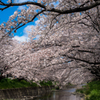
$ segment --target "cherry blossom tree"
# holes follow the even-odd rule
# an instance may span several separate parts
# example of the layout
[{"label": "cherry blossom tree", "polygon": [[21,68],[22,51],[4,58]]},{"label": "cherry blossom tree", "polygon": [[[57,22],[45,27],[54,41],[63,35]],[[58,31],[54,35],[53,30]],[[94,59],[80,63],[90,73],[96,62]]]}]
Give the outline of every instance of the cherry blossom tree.
[{"label": "cherry blossom tree", "polygon": [[[78,83],[80,79],[80,83],[90,80],[93,76],[94,75],[91,75],[87,69],[90,69],[93,64],[98,65],[100,64],[99,49],[100,48],[98,44],[100,41],[98,37],[96,37],[96,33],[89,31],[91,29],[89,29],[84,26],[84,29],[79,26],[79,24],[77,24],[73,25],[73,24],[69,25],[67,24],[64,28],[64,25],[61,29],[58,24],[55,24],[53,28],[49,31],[48,27],[46,28],[44,27],[43,29],[43,26],[39,27],[42,22],[43,21],[39,21],[37,26],[32,27],[32,32],[30,32],[29,37],[30,39],[28,43],[24,43],[18,44],[15,42],[14,43],[16,44],[14,48],[13,47],[12,52],[10,48],[8,54],[4,54],[6,59],[9,63],[8,64],[11,68],[4,73],[4,75],[11,73],[13,76],[14,77],[18,77],[16,78],[22,77],[28,80],[32,80],[36,82],[36,81],[43,80],[52,80],[59,81],[60,84],[64,84],[68,82],[77,83]],[[36,40],[33,39],[37,34],[40,35],[40,38]],[[72,25],[74,26],[70,28],[71,25]],[[98,49],[96,48],[97,46],[98,48]],[[43,22],[44,24],[44,19]],[[61,26],[62,22],[60,25]],[[68,27],[67,29],[65,28]],[[84,30],[84,34],[83,32]]]},{"label": "cherry blossom tree", "polygon": [[2,27],[2,24],[0,27],[1,31],[0,29],[0,75],[1,77],[3,73],[8,69],[9,69],[9,65],[8,67],[7,62],[5,58],[5,52],[6,54],[5,50],[9,49],[9,48],[12,44],[12,39],[7,36],[9,35],[5,35],[7,34],[3,32],[5,32]]},{"label": "cherry blossom tree", "polygon": [[[8,2],[4,2],[0,0],[0,5],[2,5],[1,11],[2,10],[6,9],[12,6],[18,6],[27,5],[25,11],[24,9],[19,12],[17,11],[14,12],[14,15],[11,15],[7,23],[3,23],[1,26],[0,25],[2,38],[0,40],[2,46],[0,52],[1,58],[4,62],[2,64],[9,66],[9,69],[4,72],[3,75],[7,75],[7,74],[11,73],[14,78],[16,77],[17,78],[22,77],[28,80],[38,81],[41,80],[52,80],[59,81],[60,84],[64,84],[68,82],[77,83],[80,79],[80,83],[90,80],[92,78],[90,73],[88,69],[92,69],[92,73],[96,73],[95,68],[99,68],[100,62],[100,34],[99,36],[100,29],[99,25],[100,19],[99,9],[100,1],[80,0],[59,0],[57,5],[57,0],[39,0],[37,1],[17,3],[13,0],[9,0]],[[28,43],[17,43],[17,41],[13,40],[11,41],[12,45],[9,45],[10,40],[11,39],[7,36],[12,35],[12,31],[16,32],[16,30],[30,22],[34,21],[34,20],[37,16],[38,18],[37,25],[33,27],[32,26],[32,31],[30,32],[29,37],[30,39]],[[100,69],[97,74],[94,74],[100,78],[100,71]],[[35,40],[33,39],[38,35],[39,35],[39,39]],[[2,44],[5,43],[5,45]],[[9,42],[6,41],[8,40]],[[2,52],[4,51],[5,53]]]},{"label": "cherry blossom tree", "polygon": [[34,1],[36,0],[30,1],[29,0],[26,2],[18,2],[15,0],[5,0],[5,2],[2,0],[0,0],[0,6],[1,4],[0,10],[2,10],[2,11],[9,8],[10,7],[17,6],[21,6],[26,5],[27,10],[21,10],[21,12],[14,11],[14,15],[10,16],[11,20],[12,20],[17,17],[17,21],[10,21],[10,25],[8,28],[12,26],[13,26],[11,31],[10,29],[10,32],[12,32],[13,29],[16,32],[17,29],[25,25],[30,22],[35,21],[33,20],[37,17],[40,18],[42,13],[45,16],[49,16],[52,20],[52,21],[56,20],[57,22],[57,17],[61,17],[62,15],[66,15],[67,13],[67,15],[78,12],[88,11],[93,8],[98,7],[99,9],[100,1],[98,0],[71,0],[72,1],[68,0],[64,1],[66,0],[40,0]]}]

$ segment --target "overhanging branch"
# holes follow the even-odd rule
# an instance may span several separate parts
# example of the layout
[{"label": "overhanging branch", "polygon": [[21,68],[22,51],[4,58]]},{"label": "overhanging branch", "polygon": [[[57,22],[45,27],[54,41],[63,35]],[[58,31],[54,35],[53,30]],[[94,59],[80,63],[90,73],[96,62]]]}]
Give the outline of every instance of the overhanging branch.
[{"label": "overhanging branch", "polygon": [[90,64],[96,64],[94,65],[100,64],[100,62],[92,62],[85,60],[82,59],[69,56],[68,57],[68,58],[80,61]]},{"label": "overhanging branch", "polygon": [[[78,6],[78,7],[67,10],[61,10],[53,8],[51,9],[52,8],[49,9],[43,4],[35,2],[30,2],[16,3],[11,3],[7,4],[5,3],[1,3],[0,5],[5,6],[7,6],[7,8],[12,6],[21,6],[29,4],[38,6],[39,7],[43,8],[47,11],[53,12],[61,14],[67,14],[76,12],[80,12],[85,11],[91,9],[100,5],[100,1],[96,1],[96,2],[89,4],[91,5],[84,6],[80,7],[82,6]],[[0,9],[1,10],[7,9],[5,8],[6,7]]]}]

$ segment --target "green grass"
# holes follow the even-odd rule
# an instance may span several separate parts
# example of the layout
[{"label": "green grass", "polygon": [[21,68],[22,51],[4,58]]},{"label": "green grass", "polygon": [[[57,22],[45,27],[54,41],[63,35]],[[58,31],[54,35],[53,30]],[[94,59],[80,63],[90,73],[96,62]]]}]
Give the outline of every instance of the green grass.
[{"label": "green grass", "polygon": [[[0,80],[0,89],[4,89],[17,88],[30,87],[38,87],[38,85],[37,84],[32,82],[33,81],[28,82],[24,80],[20,80],[20,82],[18,79],[14,79],[12,80],[8,78],[3,78],[5,79]],[[48,82],[42,81],[41,80],[39,84],[42,86],[51,86],[54,84],[50,81],[46,81]]]},{"label": "green grass", "polygon": [[12,88],[16,88],[29,87],[35,87],[39,86],[35,83],[31,82],[31,83],[24,80],[20,80],[20,82],[18,79],[14,79],[12,80],[7,78],[3,78],[5,79],[0,80],[0,89],[7,89]]},{"label": "green grass", "polygon": [[73,86],[75,86],[69,82],[66,84],[66,87]]},{"label": "green grass", "polygon": [[76,91],[84,94],[85,94],[86,100],[100,100],[100,80],[96,81],[93,81],[89,83],[85,86],[84,85],[83,89],[79,89]]},{"label": "green grass", "polygon": [[50,81],[46,81],[48,82],[42,81],[41,80],[39,84],[42,86],[52,86],[54,84]]},{"label": "green grass", "polygon": [[57,82],[47,81],[42,81],[38,82],[38,85],[35,83],[31,81],[29,82],[25,80],[23,80],[13,79],[13,80],[8,78],[4,78],[0,80],[0,89],[6,89],[19,88],[33,87],[46,86],[55,86],[54,90],[58,90],[59,88],[59,86],[56,86]]}]

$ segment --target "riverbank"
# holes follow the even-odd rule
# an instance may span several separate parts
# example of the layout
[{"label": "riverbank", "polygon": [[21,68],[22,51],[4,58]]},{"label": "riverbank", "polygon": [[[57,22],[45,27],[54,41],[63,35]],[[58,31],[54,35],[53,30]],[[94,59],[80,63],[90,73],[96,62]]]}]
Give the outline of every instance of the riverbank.
[{"label": "riverbank", "polygon": [[4,78],[0,80],[0,89],[11,89],[15,88],[13,89],[18,88],[23,88],[32,87],[36,87],[49,86],[53,86],[53,83],[50,81],[45,81],[47,82],[43,81],[38,82],[38,84],[34,82],[31,81],[29,82],[23,79],[19,80],[20,79],[13,79],[13,80],[8,78]]},{"label": "riverbank", "polygon": [[[2,100],[14,98],[14,100],[17,98],[20,98],[20,99],[21,100],[21,98],[32,98],[32,99],[29,100],[31,100],[34,98],[36,98],[40,95],[44,95],[50,92],[56,93],[54,92],[59,93],[61,91],[65,93],[65,92],[67,93],[68,92],[71,97],[72,99],[72,97],[76,97],[76,99],[78,95],[78,98],[83,98],[85,97],[85,99],[86,100],[100,100],[100,82],[99,80],[90,82],[86,84],[78,85],[67,84],[63,89],[59,90],[55,90],[55,87],[52,85],[55,84],[50,81],[44,82],[46,81],[40,81],[38,85],[37,84],[30,81],[31,82],[24,81],[26,80],[21,80],[15,79],[13,80],[5,78],[5,79],[0,80],[0,100]],[[81,99],[83,100],[84,100],[84,99]]]},{"label": "riverbank", "polygon": [[52,91],[52,89],[56,88],[52,85],[54,84],[50,81],[42,81],[38,82],[38,84],[31,81],[29,82],[23,79],[14,79],[4,78],[0,80],[0,100],[12,100],[10,99],[16,100],[20,100],[25,99],[23,100],[28,100],[28,98],[32,99],[38,96],[39,95],[46,95],[44,94]]},{"label": "riverbank", "polygon": [[0,90],[0,100],[6,100],[4,99],[11,100],[9,99],[18,100],[23,100],[21,99],[28,100],[32,100],[37,97],[41,95],[45,95],[46,93],[50,93],[54,87],[52,86],[44,86],[42,87],[31,87],[25,88],[11,89],[4,89]]},{"label": "riverbank", "polygon": [[82,87],[84,88],[80,89],[77,89],[76,92],[79,93],[83,94],[85,96],[85,100],[100,100],[100,80],[96,80],[88,83],[86,83],[88,84]]},{"label": "riverbank", "polygon": [[69,96],[72,98],[74,97],[78,98],[76,96],[70,93],[71,92],[75,92],[72,90],[76,90],[74,88],[74,85],[70,84],[67,84],[66,89],[67,90],[62,89],[64,90],[56,90],[59,89],[59,88],[60,87],[56,88],[53,86],[51,85],[55,85],[53,84],[57,85],[56,82],[46,81],[48,82],[42,81],[41,80],[37,86],[37,84],[30,81],[31,82],[28,82],[24,80],[20,80],[16,79],[12,80],[7,78],[3,78],[5,79],[0,80],[0,100],[20,100],[18,99],[23,100],[32,100],[39,97],[40,96],[41,96],[45,95],[49,93],[50,95],[51,91],[53,93],[58,93],[62,92],[65,93],[65,96],[67,92],[69,95],[66,96]]}]

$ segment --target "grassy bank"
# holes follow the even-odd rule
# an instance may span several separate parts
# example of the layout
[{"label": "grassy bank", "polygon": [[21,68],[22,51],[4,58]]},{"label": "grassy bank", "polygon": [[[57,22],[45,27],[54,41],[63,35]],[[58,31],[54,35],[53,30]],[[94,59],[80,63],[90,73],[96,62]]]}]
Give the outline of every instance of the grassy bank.
[{"label": "grassy bank", "polygon": [[89,83],[85,86],[84,85],[83,89],[78,89],[77,92],[83,93],[85,96],[86,100],[100,100],[100,80],[96,81],[93,81]]},{"label": "grassy bank", "polygon": [[[0,89],[5,89],[16,88],[29,87],[37,87],[40,86],[35,83],[31,81],[30,82],[23,80],[13,79],[13,80],[6,78],[2,79],[0,81]],[[42,86],[52,86],[53,85],[51,81],[46,81],[48,82],[42,81],[38,83]]]}]

